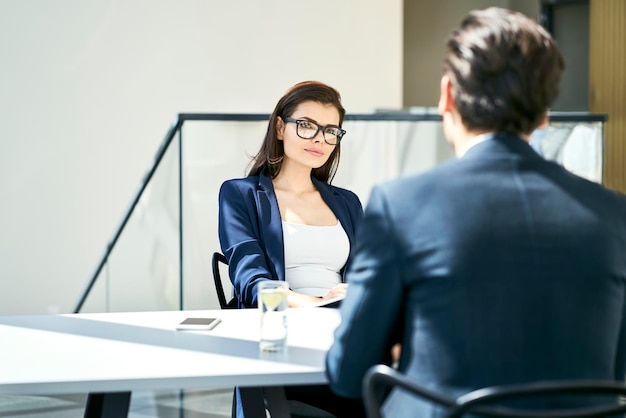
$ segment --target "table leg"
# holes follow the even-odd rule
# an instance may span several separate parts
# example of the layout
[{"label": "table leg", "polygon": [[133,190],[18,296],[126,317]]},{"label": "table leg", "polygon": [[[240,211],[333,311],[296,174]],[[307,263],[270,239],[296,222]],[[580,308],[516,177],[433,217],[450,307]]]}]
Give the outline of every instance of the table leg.
[{"label": "table leg", "polygon": [[245,418],[266,418],[265,409],[268,409],[272,418],[291,418],[288,402],[286,398],[285,392],[282,386],[276,387],[267,387],[263,388],[257,387],[239,388],[239,394]]},{"label": "table leg", "polygon": [[287,401],[284,388],[281,386],[276,386],[272,387],[264,387],[265,399],[267,408],[270,412],[272,418],[290,418],[291,416],[288,401]]},{"label": "table leg", "polygon": [[120,418],[128,416],[131,394],[131,392],[112,392],[110,393],[89,393],[87,400],[85,411],[84,418]]},{"label": "table leg", "polygon": [[243,415],[247,418],[266,418],[265,411],[265,401],[263,391],[263,389],[259,387],[241,387],[238,388],[241,406],[243,411]]}]

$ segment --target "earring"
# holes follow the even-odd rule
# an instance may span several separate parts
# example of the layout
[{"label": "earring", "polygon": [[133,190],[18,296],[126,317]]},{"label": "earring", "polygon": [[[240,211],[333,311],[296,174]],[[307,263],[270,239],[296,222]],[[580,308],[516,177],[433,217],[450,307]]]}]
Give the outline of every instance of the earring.
[{"label": "earring", "polygon": [[284,155],[277,158],[272,158],[268,157],[267,162],[270,165],[275,165],[283,161],[284,157]]}]

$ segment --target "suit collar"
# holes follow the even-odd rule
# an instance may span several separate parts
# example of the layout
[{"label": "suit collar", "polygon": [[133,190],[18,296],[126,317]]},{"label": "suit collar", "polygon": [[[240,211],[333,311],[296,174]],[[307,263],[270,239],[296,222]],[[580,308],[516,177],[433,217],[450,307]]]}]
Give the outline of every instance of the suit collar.
[{"label": "suit collar", "polygon": [[506,156],[517,155],[524,158],[541,159],[542,157],[538,155],[526,141],[519,137],[513,135],[502,133],[485,134],[484,140],[476,144],[466,151],[462,159],[477,158],[482,158],[486,156]]},{"label": "suit collar", "polygon": [[271,178],[267,175],[265,170],[264,170],[259,174],[258,179],[258,185],[260,190],[273,192],[274,188],[273,189],[273,184]]}]

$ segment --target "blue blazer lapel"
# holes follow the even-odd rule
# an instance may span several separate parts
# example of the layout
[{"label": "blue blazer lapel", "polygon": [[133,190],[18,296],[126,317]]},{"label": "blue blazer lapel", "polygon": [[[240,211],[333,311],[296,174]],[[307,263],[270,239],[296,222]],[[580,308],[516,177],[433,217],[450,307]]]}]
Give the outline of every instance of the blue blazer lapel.
[{"label": "blue blazer lapel", "polygon": [[347,205],[343,204],[343,201],[335,190],[326,183],[320,181],[312,177],[313,182],[320,193],[323,199],[330,208],[341,223],[348,236],[351,248],[354,246],[354,236],[355,236],[353,216],[348,209]]},{"label": "blue blazer lapel", "polygon": [[280,213],[272,182],[270,178],[264,174],[259,174],[259,180],[258,189],[256,193],[256,208],[259,215],[259,228],[261,236],[260,238],[264,245],[270,266],[274,266],[277,280],[285,281],[284,273],[285,269],[284,262],[284,248],[282,226]]}]

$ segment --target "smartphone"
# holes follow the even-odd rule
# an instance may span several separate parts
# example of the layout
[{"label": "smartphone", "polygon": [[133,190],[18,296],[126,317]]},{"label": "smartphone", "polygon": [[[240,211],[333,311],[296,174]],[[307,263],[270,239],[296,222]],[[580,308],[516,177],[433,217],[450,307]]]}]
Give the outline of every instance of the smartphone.
[{"label": "smartphone", "polygon": [[197,317],[192,318],[187,318],[179,324],[177,325],[176,330],[210,330],[212,329],[221,322],[221,318],[209,318],[203,317],[201,318]]}]

